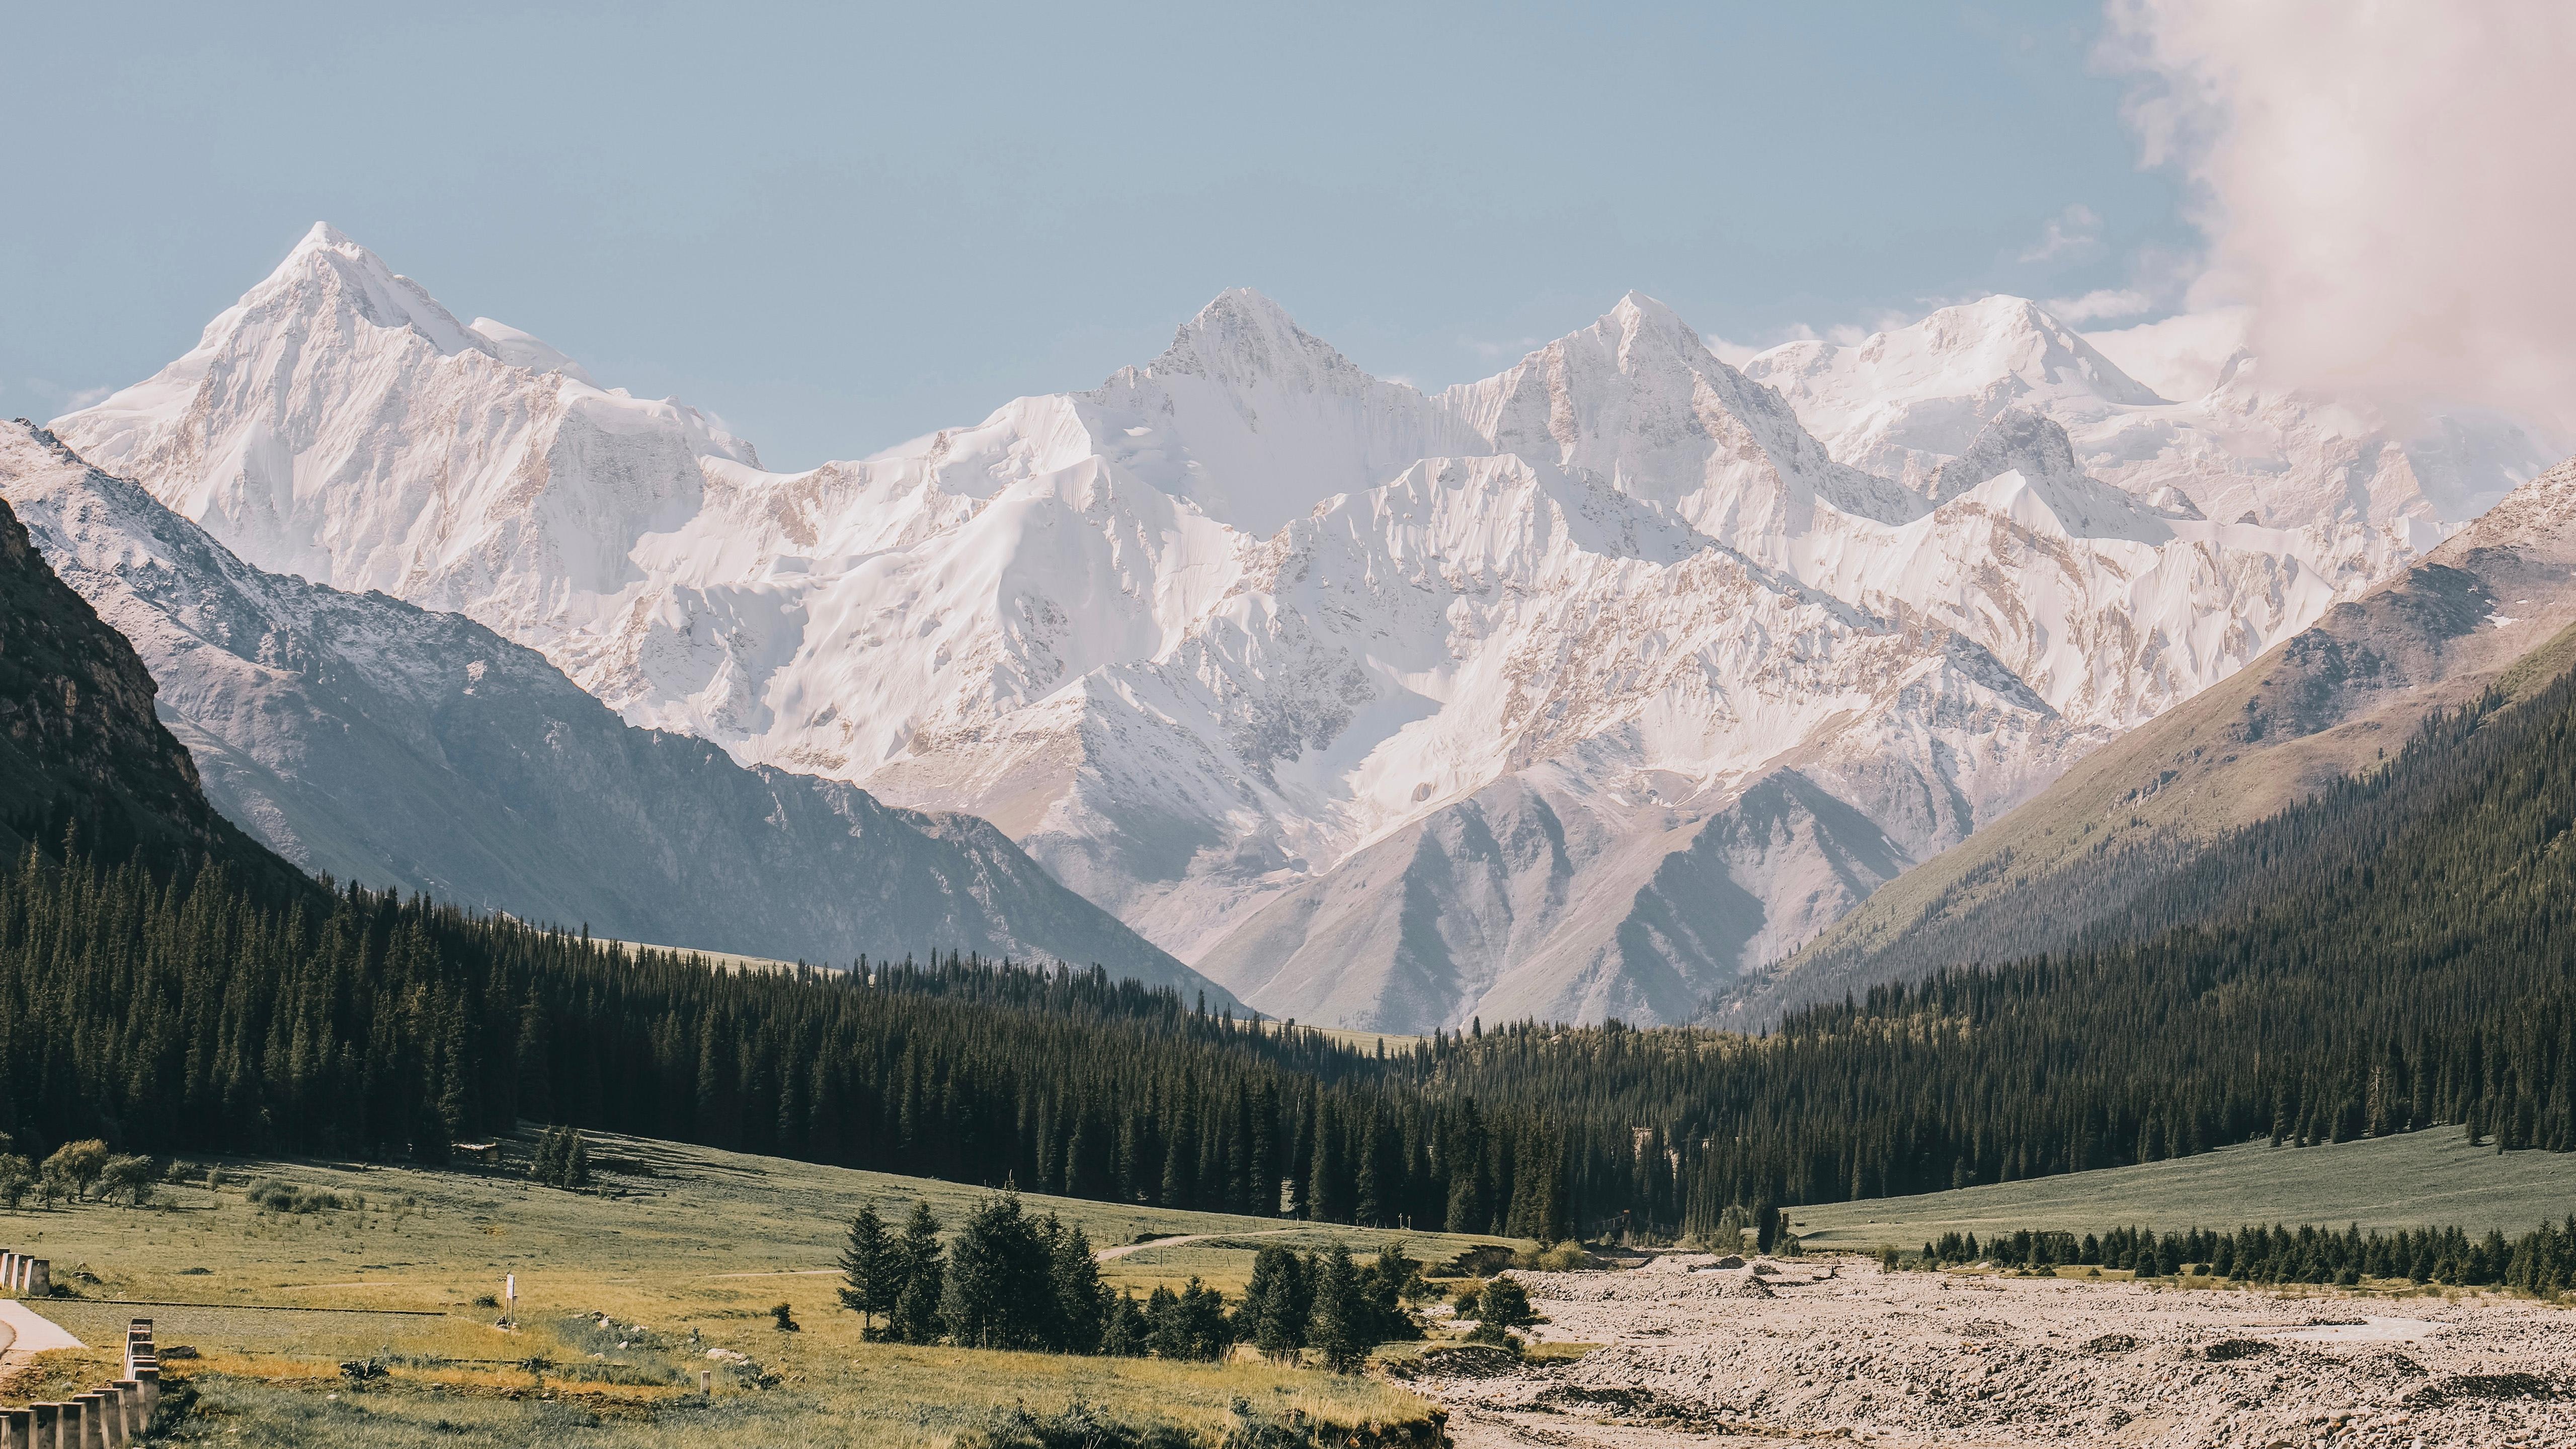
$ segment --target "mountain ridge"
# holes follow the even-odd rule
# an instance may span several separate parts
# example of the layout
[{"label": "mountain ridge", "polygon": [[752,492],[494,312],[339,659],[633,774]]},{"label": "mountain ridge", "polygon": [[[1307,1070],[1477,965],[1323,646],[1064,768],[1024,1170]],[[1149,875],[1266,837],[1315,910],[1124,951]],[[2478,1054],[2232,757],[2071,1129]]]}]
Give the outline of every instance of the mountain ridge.
[{"label": "mountain ridge", "polygon": [[2089,757],[2017,813],[1858,908],[1789,958],[1719,997],[1709,1019],[1723,1025],[1758,1026],[1792,1004],[1913,977],[1949,964],[2066,950],[2089,932],[2112,930],[2132,902],[2229,835],[2369,769],[2404,742],[2425,718],[2474,705],[2491,690],[2516,698],[2576,663],[2576,461],[2566,462],[2524,485],[2396,578],[2335,608],[2241,672]]},{"label": "mountain ridge", "polygon": [[[1222,961],[1244,981],[1286,979],[1303,937],[1272,922],[1229,946],[1267,908],[1489,789],[1604,826],[1544,916],[1586,935],[1509,1006],[1581,1017],[1671,974],[1713,989],[1865,895],[1863,877],[1931,857],[2028,796],[2084,752],[2203,688],[2417,553],[2413,525],[2336,512],[2281,526],[2209,521],[2152,475],[2170,448],[2097,478],[2041,388],[2037,422],[1961,414],[1957,455],[1998,425],[2021,433],[1964,464],[1914,448],[1945,496],[1858,468],[1810,429],[1799,399],[1723,362],[1670,310],[1638,294],[1490,378],[1430,394],[1370,377],[1256,292],[1223,293],[1155,361],[858,459],[780,475],[695,413],[509,365],[481,332],[451,354],[358,317],[361,288],[324,275],[358,262],[323,238],[250,294],[304,313],[230,313],[167,375],[60,422],[257,563],[462,612],[544,655],[631,722],[708,737],[742,760],[852,781],[898,805],[964,809],[996,821],[1059,878],[1183,958]],[[1661,863],[1784,766],[1868,823],[1845,832],[1729,835],[1727,882],[1759,903],[1760,927],[1648,927]],[[2029,304],[2001,298],[1997,318],[2066,335],[2040,358],[2090,409],[2167,407]],[[1522,961],[1505,960],[1429,1018],[1396,1016],[1319,984],[1344,1019],[1399,1030],[1458,1024]],[[1486,941],[1536,942],[1497,913],[1458,928]],[[1500,897],[1459,877],[1434,894],[1500,912]],[[1402,917],[1341,891],[1354,920]],[[283,337],[316,343],[280,372]],[[1555,918],[1575,897],[1619,903]]]},{"label": "mountain ridge", "polygon": [[59,573],[141,649],[160,683],[160,712],[198,761],[208,798],[299,867],[526,918],[581,922],[604,935],[826,963],[947,950],[1108,965],[1119,974],[1232,999],[1055,883],[985,821],[887,808],[850,785],[739,766],[707,742],[630,728],[538,656],[459,616],[429,612],[382,594],[353,595],[254,570],[132,484],[97,471],[42,430],[0,424],[0,494],[16,504]]}]

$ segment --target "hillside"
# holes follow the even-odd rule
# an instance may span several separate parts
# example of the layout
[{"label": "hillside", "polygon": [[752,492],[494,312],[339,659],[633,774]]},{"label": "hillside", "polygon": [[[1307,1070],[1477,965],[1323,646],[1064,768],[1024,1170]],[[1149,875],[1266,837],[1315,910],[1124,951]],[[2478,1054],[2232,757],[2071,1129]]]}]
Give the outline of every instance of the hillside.
[{"label": "hillside", "polygon": [[2127,1227],[2231,1229],[2241,1225],[2360,1226],[2365,1232],[2443,1226],[2516,1235],[2564,1217],[2576,1201],[2576,1156],[2555,1152],[2498,1153],[2450,1132],[2419,1132],[2298,1148],[2251,1142],[2159,1162],[1917,1195],[1803,1207],[1791,1215],[1791,1225],[1808,1244],[1868,1251],[1887,1244],[1909,1249],[1949,1231],[1991,1235],[2037,1227],[2081,1233]]},{"label": "hillside", "polygon": [[2216,686],[2091,755],[2041,794],[1952,850],[1904,874],[1787,960],[1720,997],[1709,1020],[1722,1025],[1759,1025],[1800,1001],[1825,1000],[1956,962],[1995,961],[2065,948],[2091,931],[2122,939],[2121,915],[2142,891],[2226,837],[2392,755],[2429,713],[2470,703],[2491,689],[2522,698],[2576,663],[2576,584],[2576,463],[2544,473],[2387,585],[2332,609],[2315,625]]},{"label": "hillside", "polygon": [[378,593],[352,594],[252,568],[133,484],[92,469],[45,431],[0,423],[0,484],[56,570],[138,649],[158,684],[157,710],[191,753],[206,796],[219,811],[303,870],[621,938],[829,964],[947,950],[1106,965],[1119,975],[1234,999],[1054,880],[989,823],[965,815],[892,809],[848,783],[740,765],[702,740],[629,726],[539,656],[458,615],[428,611]]},{"label": "hillside", "polygon": [[154,715],[155,682],[130,644],[57,577],[14,512],[0,501],[0,849],[14,856],[33,844],[49,854],[59,852],[70,828],[81,849],[119,860],[134,851],[157,870],[192,869],[203,859],[221,862],[266,885],[288,886],[290,872],[206,805],[190,755]]}]

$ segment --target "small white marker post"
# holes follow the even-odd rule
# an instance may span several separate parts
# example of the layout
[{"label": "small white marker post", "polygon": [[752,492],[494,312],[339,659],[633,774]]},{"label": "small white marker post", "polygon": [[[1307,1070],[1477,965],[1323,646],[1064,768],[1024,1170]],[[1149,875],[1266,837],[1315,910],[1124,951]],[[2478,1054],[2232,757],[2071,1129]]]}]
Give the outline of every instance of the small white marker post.
[{"label": "small white marker post", "polygon": [[505,1325],[516,1328],[515,1306],[516,1302],[515,1273],[505,1275]]}]

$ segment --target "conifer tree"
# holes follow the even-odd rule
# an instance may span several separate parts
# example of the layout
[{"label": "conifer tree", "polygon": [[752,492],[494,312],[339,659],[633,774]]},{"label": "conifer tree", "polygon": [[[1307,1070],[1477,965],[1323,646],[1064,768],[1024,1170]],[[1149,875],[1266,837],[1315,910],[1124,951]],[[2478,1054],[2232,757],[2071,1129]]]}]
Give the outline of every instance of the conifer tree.
[{"label": "conifer tree", "polygon": [[1108,1302],[1100,1349],[1103,1355],[1123,1357],[1144,1357],[1151,1352],[1151,1326],[1144,1308],[1130,1290]]},{"label": "conifer tree", "polygon": [[1033,1221],[1027,1217],[1015,1192],[987,1198],[970,1211],[949,1246],[939,1313],[948,1336],[959,1345],[1005,1349],[1046,1347],[1048,1321],[1054,1305],[1054,1265]]},{"label": "conifer tree", "polygon": [[940,1334],[940,1310],[944,1293],[945,1261],[939,1235],[941,1225],[926,1202],[915,1202],[899,1241],[902,1286],[896,1297],[884,1335],[889,1341],[925,1345],[937,1342]]},{"label": "conifer tree", "polygon": [[1077,1225],[1059,1225],[1051,1214],[1047,1221],[1055,1318],[1050,1346],[1061,1352],[1084,1354],[1101,1353],[1108,1299],[1087,1234]]},{"label": "conifer tree", "polygon": [[836,1292],[842,1306],[861,1315],[863,1339],[872,1333],[872,1315],[890,1315],[909,1277],[909,1266],[897,1242],[873,1204],[867,1204],[853,1218],[840,1262],[845,1284]]},{"label": "conifer tree", "polygon": [[1314,1264],[1314,1298],[1308,1340],[1331,1371],[1347,1375],[1358,1372],[1377,1342],[1373,1335],[1373,1316],[1362,1290],[1359,1269],[1346,1245],[1336,1240]]},{"label": "conifer tree", "polygon": [[1275,1362],[1292,1362],[1307,1343],[1308,1321],[1312,1312],[1312,1296],[1306,1260],[1290,1249],[1273,1243],[1257,1250],[1251,1276],[1238,1310],[1237,1338],[1252,1342],[1263,1355]]}]

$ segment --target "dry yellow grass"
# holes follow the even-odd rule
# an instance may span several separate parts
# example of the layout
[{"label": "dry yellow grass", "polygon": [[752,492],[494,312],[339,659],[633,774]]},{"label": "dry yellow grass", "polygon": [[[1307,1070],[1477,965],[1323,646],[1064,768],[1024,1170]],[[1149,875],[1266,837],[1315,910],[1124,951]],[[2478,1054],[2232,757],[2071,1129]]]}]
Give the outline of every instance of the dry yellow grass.
[{"label": "dry yellow grass", "polygon": [[[985,1189],[594,1134],[594,1155],[638,1170],[606,1173],[603,1194],[558,1192],[509,1175],[309,1162],[222,1162],[223,1185],[162,1187],[162,1203],[145,1211],[87,1203],[0,1215],[0,1242],[48,1257],[76,1297],[44,1306],[86,1343],[113,1344],[128,1317],[153,1317],[161,1345],[198,1351],[165,1363],[203,1392],[193,1431],[232,1445],[501,1445],[792,1444],[939,1445],[1017,1404],[1045,1414],[1080,1399],[1118,1417],[1206,1433],[1223,1424],[1235,1399],[1342,1424],[1418,1419],[1425,1406],[1386,1384],[1244,1362],[1207,1366],[863,1344],[857,1318],[836,1305],[834,1264],[849,1217],[866,1201],[896,1213],[923,1199],[952,1224]],[[1452,1255],[1479,1239],[1394,1234],[1030,1196],[1029,1207],[1077,1222],[1103,1247],[1151,1234],[1219,1234],[1212,1241],[1131,1253],[1104,1266],[1108,1282],[1140,1290],[1193,1275],[1238,1290],[1257,1246],[1277,1240],[1310,1247],[1338,1237],[1362,1253],[1401,1235],[1426,1259]],[[253,1207],[244,1186],[262,1176],[337,1195],[343,1208],[288,1215]],[[38,1366],[46,1379],[95,1377],[109,1357],[99,1350]],[[495,1305],[506,1274],[518,1280],[518,1327],[501,1328]],[[769,1309],[787,1302],[802,1331],[778,1331]],[[341,1365],[372,1360],[382,1376],[353,1382]],[[699,1372],[715,1376],[712,1397],[698,1395]]]}]

